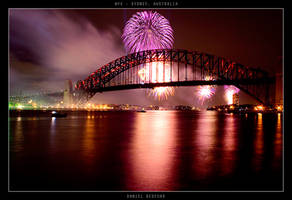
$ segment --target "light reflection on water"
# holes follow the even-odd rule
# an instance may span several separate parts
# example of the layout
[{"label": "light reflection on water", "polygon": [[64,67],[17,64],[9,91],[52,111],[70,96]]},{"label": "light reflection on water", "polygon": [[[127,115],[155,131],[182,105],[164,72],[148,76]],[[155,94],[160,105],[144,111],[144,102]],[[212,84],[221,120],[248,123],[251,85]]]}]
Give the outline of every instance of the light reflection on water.
[{"label": "light reflection on water", "polygon": [[196,179],[201,180],[206,180],[209,178],[213,178],[217,176],[225,176],[230,174],[233,172],[236,159],[236,154],[237,146],[236,148],[237,136],[237,120],[234,115],[226,114],[219,114],[215,112],[202,112],[198,117],[198,122],[197,120],[198,127],[194,131],[196,136],[194,140],[194,157],[193,172],[195,173]]},{"label": "light reflection on water", "polygon": [[282,118],[282,114],[280,113],[277,114],[277,119],[276,132],[274,142],[274,148],[273,153],[274,151],[273,163],[274,167],[272,168],[278,168],[282,166],[279,166],[281,162],[282,156],[282,145],[283,141],[282,126],[283,121]]},{"label": "light reflection on water", "polygon": [[50,143],[50,147],[51,151],[54,151],[56,148],[55,144],[56,146],[55,134],[56,136],[56,117],[52,117],[51,119],[50,134],[50,138],[49,136],[50,140],[49,138]]},{"label": "light reflection on water", "polygon": [[236,149],[237,135],[238,134],[236,130],[237,130],[237,123],[236,119],[234,115],[230,115],[225,118],[224,125],[223,147],[222,158],[222,162],[221,167],[222,171],[222,175],[229,175],[234,169],[236,153],[235,154]]},{"label": "light reflection on water", "polygon": [[173,173],[172,173],[174,162],[173,158],[175,153],[176,122],[174,120],[175,116],[175,112],[153,112],[150,116],[143,113],[139,113],[136,118],[135,129],[133,133],[133,141],[130,148],[131,158],[129,165],[133,174],[129,178],[129,189],[146,190],[150,188],[154,190],[160,190],[166,188],[171,188],[173,183]]},{"label": "light reflection on water", "polygon": [[253,158],[255,167],[254,165],[255,170],[260,170],[260,169],[262,166],[261,161],[262,163],[263,159],[262,157],[264,152],[264,141],[263,124],[263,118],[262,113],[258,113],[257,116],[256,123],[257,123],[255,135],[254,146],[254,154],[255,154]]},{"label": "light reflection on water", "polygon": [[[200,112],[154,111],[147,111],[146,113],[120,112],[89,112],[84,114],[74,113],[65,118],[35,117],[18,117],[10,120],[10,151],[13,158],[11,165],[13,174],[11,182],[18,188],[47,188],[67,189],[69,184],[71,189],[112,190],[130,190],[149,191],[164,190],[213,190],[217,185],[228,190],[253,187],[252,182],[256,182],[258,188],[280,188],[281,178],[270,178],[269,174],[280,174],[282,165],[282,114],[267,116],[263,114],[253,115],[238,115],[222,114],[210,111]],[[39,182],[39,176],[47,176],[47,181]],[[243,177],[248,179],[251,183],[243,182]],[[31,182],[24,182],[20,180],[31,180]],[[267,177],[264,181],[261,177]],[[247,170],[251,167],[251,171]]]},{"label": "light reflection on water", "polygon": [[19,152],[23,151],[23,145],[24,139],[23,132],[23,128],[22,124],[21,117],[17,117],[17,124],[16,122],[13,136],[14,147],[13,149],[15,152]]},{"label": "light reflection on water", "polygon": [[83,159],[84,165],[86,168],[86,173],[87,171],[90,175],[94,169],[94,160],[98,158],[98,151],[96,151],[96,147],[95,143],[97,142],[95,138],[95,134],[97,134],[95,127],[95,125],[94,116],[88,114],[86,119],[85,122],[85,126],[83,132],[81,133],[83,136],[80,142],[81,144],[81,148],[82,154],[81,154]]},{"label": "light reflection on water", "polygon": [[194,165],[194,171],[197,177],[204,179],[208,177],[211,174],[213,165],[215,164],[214,161],[214,151],[216,139],[216,120],[217,122],[216,113],[214,112],[201,112],[203,113],[197,117],[199,117],[197,123],[198,128],[193,131],[195,131],[195,135],[194,144],[197,149],[195,149]]}]

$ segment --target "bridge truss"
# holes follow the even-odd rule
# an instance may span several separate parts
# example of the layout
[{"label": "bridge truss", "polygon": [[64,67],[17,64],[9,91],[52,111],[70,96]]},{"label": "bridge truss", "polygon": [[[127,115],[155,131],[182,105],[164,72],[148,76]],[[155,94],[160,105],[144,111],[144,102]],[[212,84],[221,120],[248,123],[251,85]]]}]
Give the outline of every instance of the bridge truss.
[{"label": "bridge truss", "polygon": [[128,89],[143,88],[152,88],[162,86],[185,86],[208,85],[234,85],[254,98],[261,103],[268,104],[274,82],[274,78],[268,76],[267,72],[258,68],[250,68],[224,58],[196,51],[192,51],[177,49],[159,49],[155,50],[149,50],[133,53],[119,58],[101,67],[91,74],[84,80],[78,80],[75,86],[76,96],[79,100],[82,99],[88,100],[99,92]]}]

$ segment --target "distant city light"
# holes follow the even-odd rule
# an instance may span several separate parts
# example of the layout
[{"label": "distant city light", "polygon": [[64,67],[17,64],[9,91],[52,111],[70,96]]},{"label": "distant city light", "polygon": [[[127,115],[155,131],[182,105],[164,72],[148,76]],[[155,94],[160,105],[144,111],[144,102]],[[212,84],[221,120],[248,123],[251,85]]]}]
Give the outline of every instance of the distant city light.
[{"label": "distant city light", "polygon": [[261,105],[259,105],[254,108],[256,111],[263,111],[264,109],[265,108]]},{"label": "distant city light", "polygon": [[283,106],[281,105],[279,105],[276,107],[277,111],[283,111]]},{"label": "distant city light", "polygon": [[17,107],[17,109],[21,109],[19,110],[23,109],[23,106],[20,104],[18,104]]}]

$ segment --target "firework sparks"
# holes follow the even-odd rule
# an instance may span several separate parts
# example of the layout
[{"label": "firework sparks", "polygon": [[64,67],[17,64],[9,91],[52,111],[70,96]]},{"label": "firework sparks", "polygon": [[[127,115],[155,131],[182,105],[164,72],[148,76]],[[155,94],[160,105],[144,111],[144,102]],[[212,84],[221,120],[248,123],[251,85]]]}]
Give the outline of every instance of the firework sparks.
[{"label": "firework sparks", "polygon": [[228,104],[233,104],[233,95],[239,92],[240,91],[237,87],[233,86],[224,86],[225,92],[225,98]]},{"label": "firework sparks", "polygon": [[[202,104],[206,99],[210,99],[214,94],[216,89],[216,86],[212,85],[207,85],[205,86],[199,86],[197,90],[196,94],[199,98]],[[215,80],[212,77],[208,76],[207,75],[204,79],[207,81],[211,80]]]},{"label": "firework sparks", "polygon": [[209,85],[205,86],[199,86],[196,93],[202,103],[207,99],[209,99],[214,95],[215,91],[215,87],[213,87]]},{"label": "firework sparks", "polygon": [[[138,75],[140,78],[142,82],[148,81],[152,83],[156,83],[169,82],[171,81],[170,76],[170,69],[169,64],[164,64],[161,62],[155,62],[151,63],[146,63],[144,68],[143,68],[138,71]],[[151,70],[151,74],[150,76],[150,72]]]},{"label": "firework sparks", "polygon": [[[147,63],[146,66],[138,71],[138,74],[142,82],[143,83],[148,80],[149,82],[153,82],[153,83],[158,82],[168,82],[170,81],[170,77],[169,70],[167,64],[164,68],[165,72],[163,74],[163,63],[157,62],[153,63]],[[154,89],[148,90],[148,96],[155,96],[153,97],[159,100],[167,100],[168,98],[168,96],[173,96],[175,91],[173,87],[155,87]],[[152,72],[150,77],[149,71],[150,67]],[[149,80],[150,78],[152,80],[150,81]]]},{"label": "firework sparks", "polygon": [[[131,17],[127,22],[124,28],[122,37],[124,44],[125,48],[128,53],[132,53],[141,51],[145,50],[158,49],[168,49],[172,48],[174,39],[173,35],[173,31],[168,20],[164,17],[158,13],[154,11],[145,11],[141,12],[138,12]],[[151,82],[159,82],[168,81],[169,77],[167,72],[163,73],[163,67],[162,63],[156,63],[150,66],[148,62],[143,69],[139,70],[138,74],[143,84],[147,80],[151,80]],[[170,95],[174,95],[174,87],[157,87],[147,93],[151,95],[160,100],[165,99]],[[149,77],[149,70],[152,66],[152,77]]]},{"label": "firework sparks", "polygon": [[164,17],[158,13],[154,11],[144,11],[142,12],[138,12],[131,17],[127,22],[124,28],[122,38],[127,52],[132,53],[145,50],[155,49],[172,48],[173,44],[173,31],[168,20]]},{"label": "firework sparks", "polygon": [[174,88],[172,87],[155,87],[155,88],[148,91],[148,96],[154,96],[155,99],[162,100],[166,100],[169,96],[173,96],[174,94]]}]

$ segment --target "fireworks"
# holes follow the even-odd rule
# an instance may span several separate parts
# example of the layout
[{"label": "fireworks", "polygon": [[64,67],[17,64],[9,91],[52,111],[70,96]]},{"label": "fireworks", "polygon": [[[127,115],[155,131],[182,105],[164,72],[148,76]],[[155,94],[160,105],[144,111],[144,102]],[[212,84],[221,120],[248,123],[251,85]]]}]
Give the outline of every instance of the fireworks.
[{"label": "fireworks", "polygon": [[233,104],[233,95],[239,92],[240,91],[237,87],[233,86],[224,86],[225,92],[225,97],[228,104]]},{"label": "fireworks", "polygon": [[122,37],[125,47],[128,53],[132,53],[145,50],[156,49],[172,48],[173,44],[173,31],[168,20],[158,13],[154,11],[145,11],[141,12],[138,12],[131,17],[127,22],[124,28],[124,31]]},{"label": "fireworks", "polygon": [[[154,82],[152,83],[159,82],[169,82],[170,80],[169,68],[168,70],[167,68],[167,64],[165,68],[165,73],[163,73],[163,63],[157,62],[153,62],[155,63],[147,63],[144,68],[140,69],[138,72],[138,74],[143,84],[145,81]],[[155,87],[155,88],[148,91],[148,96],[153,96],[159,100],[165,100],[169,97],[167,96],[173,96],[175,91],[173,87]],[[152,72],[150,78],[149,70],[150,72],[150,67]]]},{"label": "fireworks", "polygon": [[[144,67],[138,71],[138,74],[142,82],[148,81],[152,83],[159,83],[166,82],[170,82],[170,73],[169,66],[170,65],[166,64],[164,66],[162,62],[154,62],[152,63],[146,63]],[[150,73],[150,69],[151,71],[151,76]]]},{"label": "fireworks", "polygon": [[165,100],[169,97],[167,96],[173,96],[174,94],[174,88],[172,87],[155,87],[155,88],[150,90],[149,92],[148,90],[148,96],[150,96],[150,95],[159,100]]},{"label": "fireworks", "polygon": [[207,99],[209,99],[214,95],[215,91],[215,87],[213,87],[209,85],[205,86],[199,86],[199,88],[198,88],[196,93],[199,98],[201,102],[203,102]]},{"label": "fireworks", "polygon": [[[122,37],[125,47],[128,53],[132,53],[141,51],[145,50],[158,49],[168,49],[172,48],[174,39],[173,35],[173,31],[168,20],[164,17],[158,13],[154,11],[142,11],[135,14],[128,20],[124,28],[124,31]],[[143,69],[139,70],[138,74],[142,81],[142,84],[146,80],[151,78],[151,82],[161,82],[166,81],[170,78],[164,75],[169,73],[163,74],[163,67],[162,63],[156,63],[156,65],[149,66],[149,62]],[[174,95],[174,88],[170,87],[156,87],[147,94],[151,95],[160,100],[165,99],[170,95]],[[149,77],[149,68],[152,66],[152,77]]]},{"label": "fireworks", "polygon": [[[208,85],[204,86],[199,86],[197,90],[196,94],[199,98],[202,103],[207,99],[209,99],[214,95],[216,88],[216,86],[212,85]],[[213,78],[211,77],[207,76],[204,78],[206,81],[213,80]]]}]

